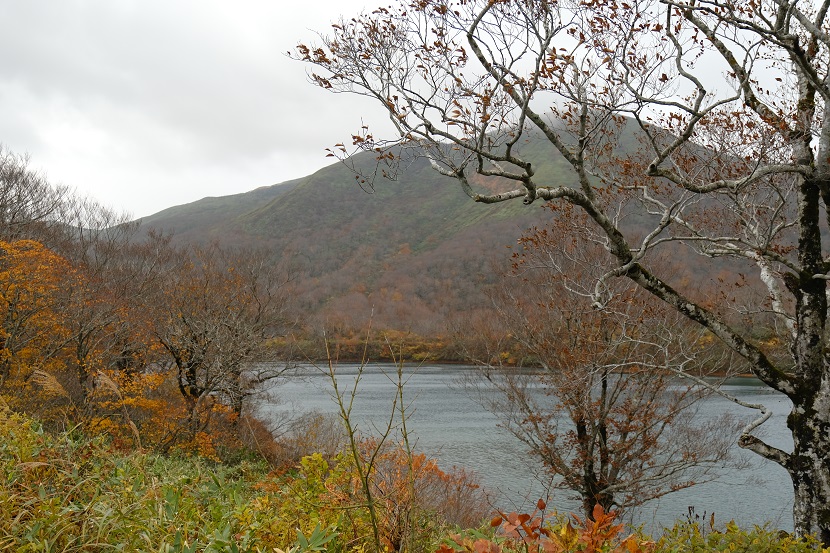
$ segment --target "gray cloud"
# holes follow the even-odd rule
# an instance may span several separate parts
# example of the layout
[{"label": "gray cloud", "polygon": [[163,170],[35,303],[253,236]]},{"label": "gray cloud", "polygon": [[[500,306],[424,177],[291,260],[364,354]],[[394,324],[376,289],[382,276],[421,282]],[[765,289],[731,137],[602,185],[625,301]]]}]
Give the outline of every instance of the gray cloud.
[{"label": "gray cloud", "polygon": [[367,102],[324,93],[307,83],[304,66],[284,56],[298,41],[313,40],[315,30],[325,31],[338,16],[355,14],[372,0],[315,1],[313,10],[306,5],[265,0],[222,1],[104,0],[63,0],[59,2],[0,0],[0,48],[7,53],[0,67],[0,141],[17,152],[30,152],[34,166],[43,168],[53,181],[73,186],[114,207],[126,209],[139,216],[208,195],[236,193],[301,176],[328,163],[323,149],[349,136],[362,120],[380,120],[382,115]]}]

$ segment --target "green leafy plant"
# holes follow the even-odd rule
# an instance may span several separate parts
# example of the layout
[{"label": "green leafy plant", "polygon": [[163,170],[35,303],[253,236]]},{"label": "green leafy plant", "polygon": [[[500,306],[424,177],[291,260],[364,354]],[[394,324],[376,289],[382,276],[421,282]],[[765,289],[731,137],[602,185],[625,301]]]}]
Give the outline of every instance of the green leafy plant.
[{"label": "green leafy plant", "polygon": [[297,537],[298,553],[305,553],[311,551],[317,552],[326,550],[326,545],[338,536],[336,526],[330,525],[323,529],[318,522],[308,539],[299,531],[297,531]]}]

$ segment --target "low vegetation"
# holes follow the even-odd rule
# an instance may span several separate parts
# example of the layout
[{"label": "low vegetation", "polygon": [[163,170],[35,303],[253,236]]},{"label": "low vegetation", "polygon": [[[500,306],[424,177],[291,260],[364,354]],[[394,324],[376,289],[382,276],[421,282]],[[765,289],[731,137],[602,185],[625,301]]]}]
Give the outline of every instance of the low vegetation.
[{"label": "low vegetation", "polygon": [[261,460],[220,463],[196,456],[164,455],[142,451],[121,452],[111,440],[83,435],[77,429],[51,434],[29,416],[13,412],[4,405],[0,411],[0,469],[5,484],[0,490],[0,551],[101,551],[226,552],[377,551],[437,551],[441,553],[564,552],[657,552],[758,551],[804,552],[823,551],[813,540],[798,540],[765,527],[742,530],[731,524],[716,527],[713,521],[690,520],[679,522],[656,539],[626,528],[598,506],[592,520],[547,513],[543,502],[533,514],[498,513],[490,523],[482,521],[491,509],[474,479],[462,471],[444,471],[423,455],[406,456],[396,446],[383,450],[372,477],[382,543],[374,544],[366,507],[349,454],[341,452],[329,457],[311,453],[288,471],[274,471]]}]

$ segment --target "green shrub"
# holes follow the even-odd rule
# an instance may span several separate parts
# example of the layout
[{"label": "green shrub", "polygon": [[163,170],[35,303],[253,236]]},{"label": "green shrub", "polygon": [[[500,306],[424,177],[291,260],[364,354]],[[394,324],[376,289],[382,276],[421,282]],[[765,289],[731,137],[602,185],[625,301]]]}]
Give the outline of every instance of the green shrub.
[{"label": "green shrub", "polygon": [[773,552],[780,553],[830,553],[830,548],[824,549],[815,539],[797,539],[786,533],[773,530],[765,526],[756,526],[751,529],[741,529],[733,522],[726,524],[723,530],[712,529],[712,524],[702,524],[697,521],[677,522],[673,527],[664,531],[662,536],[657,542],[657,553],[707,553],[720,552],[765,553]]}]

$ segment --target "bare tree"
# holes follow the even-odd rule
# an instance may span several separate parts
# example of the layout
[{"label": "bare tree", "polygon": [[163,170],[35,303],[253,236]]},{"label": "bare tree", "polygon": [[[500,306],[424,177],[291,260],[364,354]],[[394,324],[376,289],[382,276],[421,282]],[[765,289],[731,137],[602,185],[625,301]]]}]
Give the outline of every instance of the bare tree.
[{"label": "bare tree", "polygon": [[[74,266],[73,277],[64,282],[62,316],[68,334],[64,347],[67,367],[76,374],[83,403],[95,384],[95,377],[100,370],[109,369],[141,371],[149,363],[146,354],[151,345],[148,326],[136,307],[146,295],[151,281],[159,276],[153,271],[146,271],[139,261],[159,252],[147,247],[155,238],[139,241],[139,224],[131,221],[127,214],[115,212],[90,199],[73,197],[66,202],[62,217],[61,238],[56,247]],[[131,363],[125,363],[127,350],[133,358]]]},{"label": "bare tree", "polygon": [[167,275],[155,301],[155,334],[175,364],[179,389],[189,409],[191,432],[201,431],[209,422],[207,407],[215,401],[228,406],[238,415],[242,413],[246,398],[259,391],[262,384],[282,374],[285,368],[269,362],[267,340],[277,335],[286,323],[286,293],[290,275],[283,274],[270,257],[261,252],[239,251],[226,251],[215,245],[194,248],[191,254],[180,252],[179,262]]},{"label": "bare tree", "polygon": [[[559,1],[421,0],[342,21],[317,45],[299,45],[295,55],[320,68],[311,80],[328,90],[363,94],[379,101],[399,135],[387,143],[362,130],[351,140],[357,148],[376,151],[381,164],[393,167],[409,151],[426,156],[435,169],[453,180],[475,201],[489,203],[521,198],[526,205],[541,199],[586,215],[588,228],[609,253],[605,272],[594,282],[592,302],[599,308],[609,304],[615,278],[627,278],[705,328],[744,358],[759,379],[794,402],[788,422],[794,442],[791,452],[774,447],[752,433],[769,415],[768,410],[742,433],[740,445],[785,468],[794,482],[794,522],[798,534],[816,533],[823,543],[830,544],[830,360],[827,329],[830,262],[825,253],[830,201],[830,35],[827,18],[830,0],[812,2],[699,0]],[[766,288],[764,301],[746,308],[774,313],[792,355],[784,361],[772,358],[764,344],[729,318],[730,290],[723,287],[724,301],[705,303],[654,264],[654,253],[680,243],[706,258],[735,258],[752,265],[757,284]],[[525,148],[527,138],[541,137],[547,147]],[[635,230],[624,223],[633,213],[643,225]],[[492,180],[489,189],[476,188],[483,179]],[[347,148],[339,145],[333,152],[345,155]]]},{"label": "bare tree", "polygon": [[[729,357],[711,352],[709,335],[629,283],[627,290],[617,284],[614,297],[603,310],[595,310],[583,298],[596,270],[597,248],[561,249],[551,244],[546,231],[538,231],[524,239],[526,248],[493,297],[496,315],[493,319],[505,339],[494,342],[509,343],[509,351],[524,360],[531,370],[494,370],[504,355],[488,355],[482,373],[486,380],[470,382],[475,386],[485,384],[480,397],[486,407],[500,418],[502,426],[523,442],[552,478],[553,487],[577,492],[585,517],[592,518],[595,506],[626,511],[657,497],[717,478],[722,467],[741,468],[740,460],[729,451],[742,426],[733,416],[708,418],[701,415],[699,401],[711,394],[711,389],[677,377],[688,373],[723,377]],[[493,396],[492,385],[500,392]]]},{"label": "bare tree", "polygon": [[16,154],[0,144],[0,236],[5,240],[28,238],[43,240],[43,237],[51,232],[54,225],[60,218],[64,204],[70,193],[66,187],[51,185],[43,175],[29,168],[29,157]]}]

